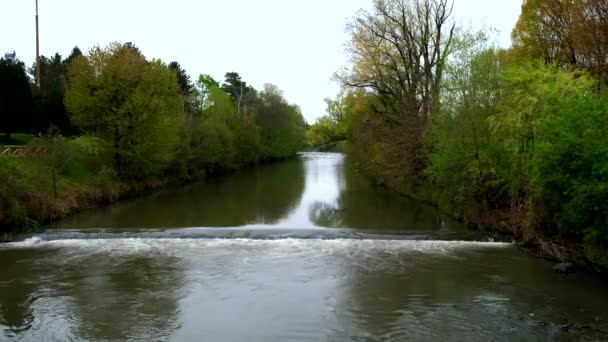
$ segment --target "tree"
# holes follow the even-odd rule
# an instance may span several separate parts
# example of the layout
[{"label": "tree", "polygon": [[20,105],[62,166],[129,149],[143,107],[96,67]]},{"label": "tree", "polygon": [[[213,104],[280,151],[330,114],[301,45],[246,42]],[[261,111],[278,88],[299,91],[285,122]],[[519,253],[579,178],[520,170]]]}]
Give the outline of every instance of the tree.
[{"label": "tree", "polygon": [[190,81],[190,77],[187,73],[181,66],[178,62],[174,61],[168,64],[169,69],[170,69],[176,73],[178,82],[180,89],[182,95],[186,97],[191,95],[193,87],[192,83]]},{"label": "tree", "polygon": [[[44,131],[50,128],[57,128],[64,135],[70,135],[77,132],[71,123],[63,102],[66,85],[67,71],[68,62],[62,58],[57,52],[53,57],[40,56],[40,62],[41,84],[34,92],[34,100],[38,108],[38,119],[36,124],[32,123],[32,129],[36,129]],[[34,63],[29,71],[33,79],[36,73],[36,63]],[[74,58],[73,54],[70,58]]]},{"label": "tree", "polygon": [[351,107],[353,100],[354,93],[340,93],[335,100],[328,98],[325,99],[326,105],[326,114],[320,118],[309,128],[307,133],[309,145],[314,148],[332,143],[346,140],[350,138],[352,128],[351,125],[352,109]]},{"label": "tree", "polygon": [[65,69],[67,70],[68,67],[71,62],[79,57],[83,56],[83,54],[81,50],[76,46],[75,46],[69,56],[63,61]]},{"label": "tree", "polygon": [[501,73],[504,67],[501,61],[504,52],[488,47],[483,42],[459,54],[451,61],[446,70],[446,79],[442,93],[442,100],[445,104],[433,119],[433,126],[428,138],[429,164],[425,172],[428,177],[427,195],[444,210],[464,219],[469,222],[488,223],[487,219],[499,221],[503,218],[496,213],[510,205],[506,191],[505,176],[511,161],[500,139],[494,136],[489,123],[489,118],[497,114],[502,85]]},{"label": "tree", "polygon": [[242,81],[241,77],[238,73],[234,72],[228,72],[225,76],[225,80],[222,85],[222,89],[231,97],[236,107],[238,115],[245,111],[248,103],[247,100],[251,98],[246,96],[253,91],[253,88],[249,87],[246,82]]},{"label": "tree", "polygon": [[427,160],[424,148],[424,137],[430,125],[432,114],[440,110],[440,91],[448,58],[453,53],[456,28],[451,22],[452,6],[449,0],[375,0],[372,12],[361,11],[348,27],[352,37],[347,49],[351,60],[350,67],[337,74],[337,78],[345,88],[363,89],[373,96],[375,100],[366,102],[372,106],[366,110],[364,125],[360,125],[355,141],[359,146],[370,170],[383,183],[396,183],[411,182],[410,191],[414,191],[418,178],[422,176]]},{"label": "tree", "polygon": [[77,58],[71,63],[69,70],[69,83],[64,102],[70,113],[73,123],[87,133],[100,136],[111,141],[114,158],[114,166],[122,177],[140,177],[150,174],[156,174],[165,168],[172,159],[179,140],[179,134],[184,124],[183,101],[178,84],[176,74],[160,61],[156,60],[149,62],[130,46],[112,42],[107,48],[95,47],[85,56]]},{"label": "tree", "polygon": [[262,141],[262,154],[265,158],[274,159],[284,158],[294,155],[298,150],[304,146],[306,130],[305,121],[299,108],[295,105],[290,104],[284,99],[282,91],[276,86],[271,84],[265,84],[264,89],[260,94],[260,103],[257,109],[257,122],[260,128],[260,133]]},{"label": "tree", "polygon": [[2,128],[5,134],[5,142],[10,145],[11,139],[11,133],[16,132],[27,126],[31,119],[30,115],[32,108],[32,96],[30,83],[25,70],[25,64],[18,59],[15,52],[11,53],[7,53],[0,60],[0,120]]},{"label": "tree", "polygon": [[419,117],[423,122],[430,117],[439,101],[439,91],[447,58],[451,53],[455,27],[450,21],[452,6],[448,0],[375,0],[373,13],[362,11],[349,26],[352,36],[348,51],[351,56],[352,68],[338,77],[345,86],[369,89],[381,97],[386,98],[383,102],[386,106],[387,115]]},{"label": "tree", "polygon": [[208,97],[210,92],[212,88],[220,87],[219,83],[211,76],[207,74],[201,74],[195,84],[195,89],[196,107],[201,111],[205,109],[209,105]]},{"label": "tree", "polygon": [[608,2],[601,0],[525,0],[522,6],[522,12],[512,33],[513,47],[514,53],[519,59],[536,58],[542,59],[547,63],[555,63],[561,67],[567,66],[586,70],[596,77],[605,77],[608,73],[608,68],[605,57],[608,52]]}]

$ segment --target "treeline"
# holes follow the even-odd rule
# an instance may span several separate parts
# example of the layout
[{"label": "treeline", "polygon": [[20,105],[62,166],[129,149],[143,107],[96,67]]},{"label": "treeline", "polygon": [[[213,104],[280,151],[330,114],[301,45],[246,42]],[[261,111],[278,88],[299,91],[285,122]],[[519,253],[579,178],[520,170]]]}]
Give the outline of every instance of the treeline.
[{"label": "treeline", "polygon": [[[31,227],[35,221],[45,221],[62,215],[91,201],[111,200],[134,188],[163,183],[168,179],[193,179],[209,173],[234,169],[262,161],[285,158],[295,155],[305,143],[306,124],[299,108],[286,100],[280,89],[269,83],[260,92],[243,81],[238,73],[229,72],[221,83],[208,75],[201,75],[193,82],[177,61],[167,64],[157,59],[147,59],[137,47],[130,43],[113,43],[106,47],[95,47],[84,55],[76,48],[65,61],[57,54],[51,58],[41,57],[41,85],[36,85],[14,53],[5,55],[0,61],[1,130],[5,133],[5,144],[13,143],[10,133],[31,133],[36,136],[30,144],[47,147],[48,153],[37,157],[0,159],[0,182],[7,185],[0,188],[0,227]],[[35,75],[35,64],[30,70],[30,75]]]},{"label": "treeline", "polygon": [[452,3],[446,0],[375,0],[373,12],[360,12],[349,25],[352,38],[349,44],[350,65],[336,74],[344,89],[337,99],[328,101],[328,114],[311,127],[308,133],[310,144],[320,145],[336,139],[349,139],[363,169],[381,183],[412,196],[434,202],[442,209],[481,227],[513,232],[557,258],[582,263],[589,261],[598,266],[608,266],[608,96],[607,92],[608,6],[605,1],[525,0],[519,20],[512,34],[514,44],[508,49],[501,49],[492,44],[489,33],[466,31],[455,25],[452,16]]}]

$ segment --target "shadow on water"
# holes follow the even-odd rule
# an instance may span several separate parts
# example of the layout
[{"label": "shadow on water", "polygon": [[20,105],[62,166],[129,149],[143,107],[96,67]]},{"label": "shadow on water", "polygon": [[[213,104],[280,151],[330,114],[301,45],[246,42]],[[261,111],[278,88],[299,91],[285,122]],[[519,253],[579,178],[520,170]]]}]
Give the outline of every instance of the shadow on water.
[{"label": "shadow on water", "polygon": [[2,270],[0,273],[0,332],[3,326],[7,336],[15,336],[31,328],[35,317],[32,306],[36,302],[37,294],[40,283],[38,274],[43,270],[39,261],[49,257],[55,252],[44,250],[29,251],[31,250],[7,250],[5,251],[0,251],[0,258],[2,265]]},{"label": "shadow on water", "polygon": [[196,227],[232,227],[253,224],[274,224],[286,216],[297,207],[305,187],[304,165],[300,158],[251,168],[218,177],[212,177],[202,182],[172,191],[167,191],[148,197],[121,203],[102,209],[81,213],[55,224],[60,228],[173,228]]}]

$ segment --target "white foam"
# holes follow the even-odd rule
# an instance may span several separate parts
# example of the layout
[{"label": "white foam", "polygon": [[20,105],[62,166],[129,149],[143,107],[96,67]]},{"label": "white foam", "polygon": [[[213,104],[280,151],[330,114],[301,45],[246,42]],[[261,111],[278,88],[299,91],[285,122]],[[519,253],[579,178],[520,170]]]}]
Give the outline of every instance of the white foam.
[{"label": "white foam", "polygon": [[156,239],[134,238],[100,239],[70,239],[45,241],[38,237],[33,237],[22,242],[9,243],[4,246],[11,248],[39,248],[43,247],[68,248],[81,248],[130,251],[136,253],[143,250],[152,250],[157,249],[166,251],[172,249],[178,250],[192,248],[266,248],[295,250],[310,249],[321,251],[346,249],[359,250],[368,250],[392,252],[403,252],[412,251],[425,253],[448,253],[455,250],[483,248],[505,248],[513,245],[509,243],[485,242],[468,241],[396,240],[337,239],[333,240],[315,239],[296,239],[292,238],[272,240],[246,239],[186,239],[164,238]]}]

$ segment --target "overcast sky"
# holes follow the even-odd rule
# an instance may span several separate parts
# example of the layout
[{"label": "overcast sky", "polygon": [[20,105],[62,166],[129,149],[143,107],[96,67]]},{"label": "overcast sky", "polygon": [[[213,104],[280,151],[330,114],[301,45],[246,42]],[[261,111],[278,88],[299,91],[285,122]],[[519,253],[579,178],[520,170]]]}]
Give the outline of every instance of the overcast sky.
[{"label": "overcast sky", "polygon": [[[66,57],[76,44],[84,51],[97,44],[104,45],[112,41],[132,42],[139,47],[148,58],[159,58],[167,62],[178,61],[195,80],[200,73],[210,74],[221,81],[226,71],[238,71],[244,80],[258,89],[265,83],[273,83],[283,90],[288,100],[301,106],[305,118],[311,123],[325,112],[323,98],[335,96],[339,89],[338,85],[330,81],[332,74],[346,63],[343,44],[349,39],[344,29],[349,18],[353,17],[358,9],[371,7],[372,0],[175,0],[169,1],[151,0],[39,0],[41,40],[41,54],[49,56],[57,52]],[[0,53],[16,51],[18,57],[30,67],[35,58],[35,28],[34,24],[35,0],[0,0]],[[502,31],[499,39],[502,46],[509,46],[510,34],[520,12],[521,0],[455,0],[455,15],[458,22],[467,26],[479,26],[483,22]]]}]

